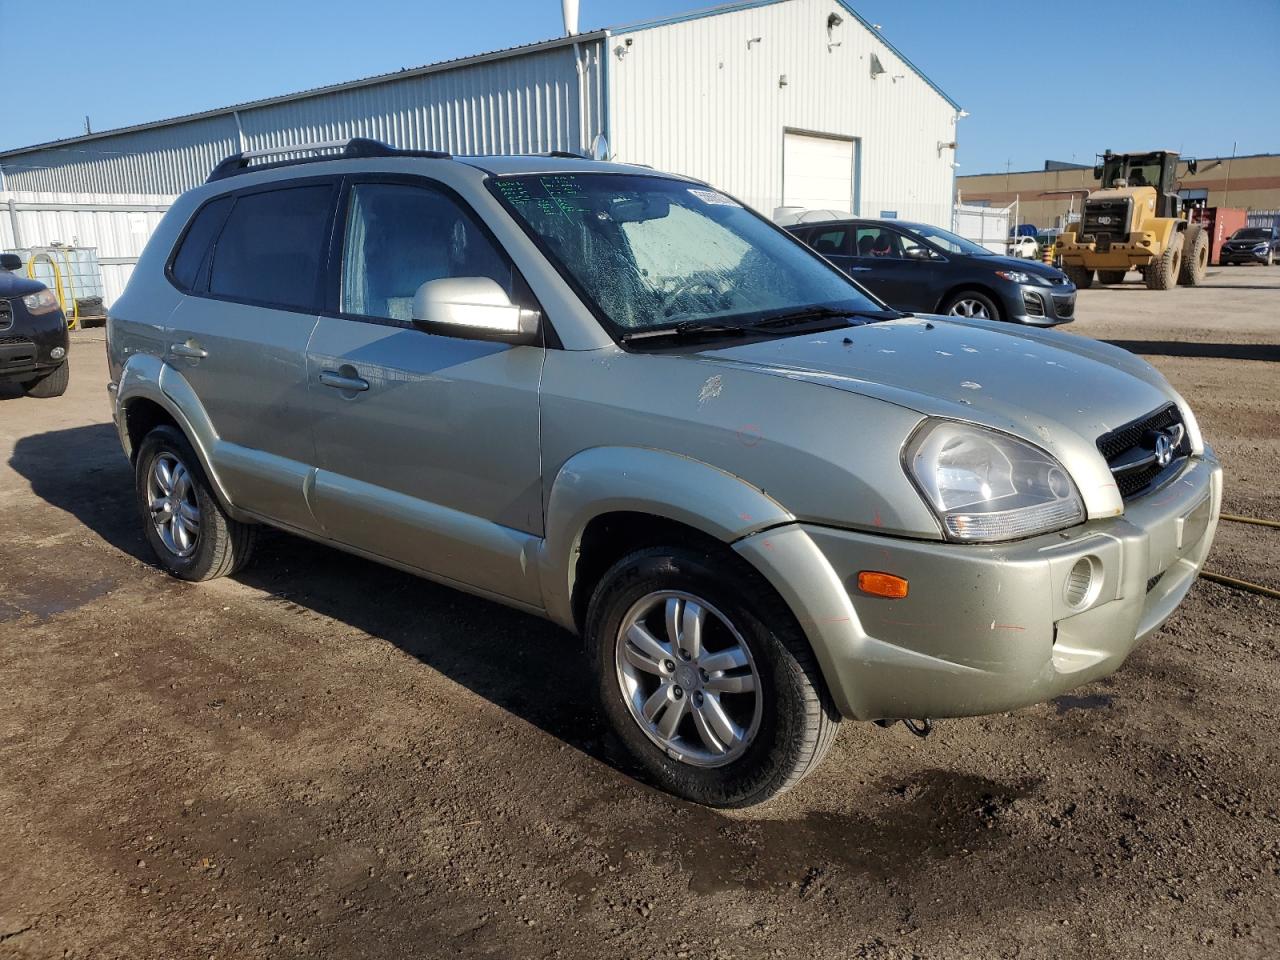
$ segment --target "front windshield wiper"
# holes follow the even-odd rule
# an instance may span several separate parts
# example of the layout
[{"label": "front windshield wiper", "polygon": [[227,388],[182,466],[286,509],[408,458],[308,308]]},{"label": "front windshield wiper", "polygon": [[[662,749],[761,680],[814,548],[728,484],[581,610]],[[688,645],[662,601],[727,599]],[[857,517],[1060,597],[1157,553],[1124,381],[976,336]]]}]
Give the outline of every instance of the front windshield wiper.
[{"label": "front windshield wiper", "polygon": [[841,319],[857,319],[865,323],[896,319],[907,317],[911,314],[893,310],[878,311],[816,306],[774,316],[750,325],[752,329],[782,327],[817,321]]},{"label": "front windshield wiper", "polygon": [[667,337],[676,338],[688,338],[700,336],[744,336],[749,331],[746,327],[734,324],[724,324],[687,320],[670,326],[647,329],[623,334],[618,338],[622,343]]}]

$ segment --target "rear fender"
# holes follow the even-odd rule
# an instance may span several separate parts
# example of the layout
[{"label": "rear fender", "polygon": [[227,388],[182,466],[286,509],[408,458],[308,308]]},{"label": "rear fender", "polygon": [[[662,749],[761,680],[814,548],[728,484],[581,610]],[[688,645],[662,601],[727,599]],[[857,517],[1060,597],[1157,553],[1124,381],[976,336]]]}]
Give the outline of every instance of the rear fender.
[{"label": "rear fender", "polygon": [[132,460],[136,453],[129,437],[126,414],[130,403],[140,400],[153,402],[171,416],[193,447],[214,493],[223,509],[235,519],[247,519],[231,503],[227,496],[226,489],[210,455],[217,440],[211,421],[191,386],[180,373],[157,357],[145,354],[133,354],[122,369],[114,402],[114,419],[124,452]]}]

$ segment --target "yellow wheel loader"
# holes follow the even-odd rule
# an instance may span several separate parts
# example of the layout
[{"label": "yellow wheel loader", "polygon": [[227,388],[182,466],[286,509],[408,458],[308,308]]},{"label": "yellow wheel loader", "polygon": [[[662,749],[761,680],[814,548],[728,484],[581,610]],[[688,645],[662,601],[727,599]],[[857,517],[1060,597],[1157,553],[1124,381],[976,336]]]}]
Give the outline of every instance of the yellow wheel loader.
[{"label": "yellow wheel loader", "polygon": [[[1209,237],[1200,225],[1188,221],[1181,208],[1177,180],[1179,155],[1171,150],[1115,155],[1108,149],[1093,173],[1102,185],[1085,196],[1081,221],[1066,226],[1057,246],[1063,269],[1079,289],[1093,286],[1095,273],[1100,284],[1119,283],[1130,269],[1138,269],[1150,290],[1168,290],[1178,283],[1192,287],[1203,282],[1209,259]],[[1188,172],[1196,172],[1196,160],[1184,160]]]}]

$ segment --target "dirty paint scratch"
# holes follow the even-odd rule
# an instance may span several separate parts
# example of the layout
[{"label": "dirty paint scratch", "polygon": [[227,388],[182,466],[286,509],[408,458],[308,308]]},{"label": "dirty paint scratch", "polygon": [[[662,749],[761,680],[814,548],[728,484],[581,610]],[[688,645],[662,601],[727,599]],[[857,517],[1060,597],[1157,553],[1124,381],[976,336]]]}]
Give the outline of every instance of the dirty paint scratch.
[{"label": "dirty paint scratch", "polygon": [[710,400],[717,398],[721,395],[723,388],[723,383],[721,375],[713,375],[706,380],[702,386],[700,391],[698,400],[699,404],[703,404]]}]

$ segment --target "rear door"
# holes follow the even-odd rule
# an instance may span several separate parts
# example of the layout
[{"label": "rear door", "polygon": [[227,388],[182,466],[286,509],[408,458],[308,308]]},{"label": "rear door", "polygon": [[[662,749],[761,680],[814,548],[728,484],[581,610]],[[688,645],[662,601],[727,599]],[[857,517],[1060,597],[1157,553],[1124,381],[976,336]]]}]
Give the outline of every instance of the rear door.
[{"label": "rear door", "polygon": [[[318,316],[322,275],[339,185],[337,178],[312,178],[257,186],[211,201],[196,214],[169,267],[171,280],[189,292],[172,315],[166,361],[185,380],[210,419],[217,438],[208,456],[234,504],[289,526],[312,532],[316,527],[303,491],[315,461],[308,405],[306,347]],[[183,389],[176,381],[168,389]]]},{"label": "rear door", "polygon": [[538,309],[514,266],[469,208],[448,188],[420,178],[351,178],[342,199],[326,309],[310,341],[308,371],[319,469],[313,489],[313,508],[327,536],[371,553],[498,595],[533,604],[540,603],[533,552],[543,532],[538,405],[538,390],[544,354],[542,347],[463,339],[423,332],[412,324],[412,299],[421,283],[448,277],[486,277],[497,281],[520,305]]}]

